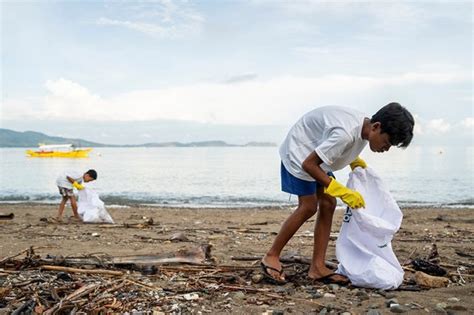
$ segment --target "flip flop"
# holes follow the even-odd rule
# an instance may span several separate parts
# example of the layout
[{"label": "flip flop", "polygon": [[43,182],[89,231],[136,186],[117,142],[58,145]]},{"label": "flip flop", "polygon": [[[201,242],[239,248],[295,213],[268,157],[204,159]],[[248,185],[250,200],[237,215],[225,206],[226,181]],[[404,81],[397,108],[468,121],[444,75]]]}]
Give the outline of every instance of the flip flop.
[{"label": "flip flop", "polygon": [[[319,278],[313,279],[311,280],[314,282],[321,282],[325,284],[334,284],[345,285],[350,283],[350,280],[345,276],[341,274],[335,273],[331,273],[327,275]],[[344,277],[346,279],[344,280],[335,280],[331,277],[335,276],[335,275]]]},{"label": "flip flop", "polygon": [[261,261],[260,264],[264,278],[269,282],[275,284],[282,285],[280,284],[285,284],[288,282],[285,280],[280,280],[273,277],[268,271],[268,269],[274,271],[279,272],[277,273],[281,276],[283,273],[283,269],[279,270],[273,267],[267,265]]}]

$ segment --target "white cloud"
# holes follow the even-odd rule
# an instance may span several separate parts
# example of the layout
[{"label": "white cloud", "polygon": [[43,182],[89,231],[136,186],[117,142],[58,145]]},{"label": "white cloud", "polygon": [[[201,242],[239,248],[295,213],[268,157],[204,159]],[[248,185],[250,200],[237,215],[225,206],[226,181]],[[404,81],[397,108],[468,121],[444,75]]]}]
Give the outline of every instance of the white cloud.
[{"label": "white cloud", "polygon": [[186,36],[192,34],[199,33],[205,20],[203,16],[199,13],[186,1],[175,1],[160,0],[156,1],[152,1],[133,3],[119,3],[113,2],[108,6],[110,13],[113,17],[100,17],[95,23],[102,26],[113,26],[122,27],[143,33],[156,38],[177,38]]},{"label": "white cloud", "polygon": [[474,127],[474,117],[467,117],[461,121],[461,126],[462,126],[467,129],[471,129],[471,132]]},{"label": "white cloud", "polygon": [[474,139],[474,117],[467,117],[455,125],[456,130],[459,130],[456,128],[459,128],[462,133],[468,135]]},{"label": "white cloud", "polygon": [[156,24],[138,22],[124,21],[110,19],[102,17],[97,20],[98,25],[120,26],[144,33],[148,35],[159,37],[175,37],[176,29],[172,26],[167,28]]},{"label": "white cloud", "polygon": [[43,108],[41,116],[46,119],[58,119],[70,117],[73,119],[97,119],[102,116],[103,118],[107,117],[106,106],[105,107],[106,102],[99,96],[92,93],[87,89],[77,83],[61,78],[55,81],[50,80],[46,82],[45,86],[49,93],[44,99]]},{"label": "white cloud", "polygon": [[441,134],[447,133],[451,128],[451,124],[447,122],[443,119],[434,119],[427,122],[426,127],[427,133],[436,135]]},{"label": "white cloud", "polygon": [[460,135],[467,135],[473,137],[474,135],[474,117],[468,117],[462,120],[454,122],[449,122],[442,118],[433,119],[429,120],[424,119],[415,114],[414,116],[415,120],[415,127],[414,132],[416,136],[439,136],[448,134],[450,131],[454,130]]},{"label": "white cloud", "polygon": [[[148,90],[137,90],[105,98],[95,94],[79,84],[62,78],[55,81],[46,82],[47,95],[42,99],[36,101],[40,107],[29,104],[34,110],[23,111],[29,102],[22,100],[6,100],[4,104],[3,119],[42,119],[89,120],[106,120],[125,121],[162,119],[183,120],[229,124],[287,124],[292,122],[305,112],[321,104],[349,104],[363,111],[367,110],[366,106],[371,95],[396,86],[410,86],[414,84],[435,84],[455,83],[465,80],[466,76],[462,73],[409,73],[395,76],[379,77],[336,75],[317,77],[303,77],[285,76],[264,80],[253,79],[232,84],[220,83],[207,83]],[[442,120],[434,120],[419,128],[418,132],[446,132],[451,126]],[[17,107],[17,103],[24,106]]]}]

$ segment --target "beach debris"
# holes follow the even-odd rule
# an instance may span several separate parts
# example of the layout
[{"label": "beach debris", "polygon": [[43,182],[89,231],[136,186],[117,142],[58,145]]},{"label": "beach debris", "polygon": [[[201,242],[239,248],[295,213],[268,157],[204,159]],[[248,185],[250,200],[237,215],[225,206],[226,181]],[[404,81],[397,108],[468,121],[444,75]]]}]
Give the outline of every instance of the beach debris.
[{"label": "beach debris", "polygon": [[397,290],[400,291],[408,291],[417,292],[422,290],[419,285],[415,285],[401,284],[403,285],[399,286]]},{"label": "beach debris", "polygon": [[415,272],[415,280],[418,285],[423,287],[432,288],[438,288],[445,287],[450,283],[449,279],[444,277],[432,276],[420,271],[416,271],[418,272]]},{"label": "beach debris", "polygon": [[361,300],[369,300],[369,296],[365,291],[361,290],[357,292],[356,291],[356,296]]},{"label": "beach debris", "polygon": [[14,213],[4,214],[6,213],[0,213],[0,220],[12,220],[14,217]]},{"label": "beach debris", "polygon": [[440,257],[438,251],[437,245],[434,243],[433,242],[431,250],[427,258],[428,261],[432,263],[436,264],[440,262]]},{"label": "beach debris", "polygon": [[43,265],[39,268],[42,270],[46,270],[61,271],[70,273],[74,273],[95,274],[104,274],[116,276],[122,276],[124,273],[120,271],[109,270],[95,269],[84,269],[65,267],[59,266]]},{"label": "beach debris", "polygon": [[393,304],[399,304],[398,299],[394,298],[392,298],[385,301],[386,308],[387,307],[389,307]]},{"label": "beach debris", "polygon": [[182,232],[176,232],[178,233],[174,233],[169,239],[170,241],[177,242],[184,242],[189,241],[188,237]]},{"label": "beach debris", "polygon": [[[280,257],[280,262],[285,263],[296,263],[300,264],[309,265],[311,264],[311,258],[295,254],[291,254]],[[264,256],[260,256],[254,255],[256,256],[232,256],[231,259],[237,261],[260,261],[263,257]],[[326,267],[333,269],[337,269],[338,264],[335,262],[326,260],[325,263]]]},{"label": "beach debris", "polygon": [[199,299],[199,295],[196,293],[187,293],[189,294],[185,294],[184,293],[183,298],[188,301],[197,300]]},{"label": "beach debris", "polygon": [[447,271],[441,267],[431,262],[421,259],[415,259],[411,261],[411,264],[415,270],[424,272],[424,273],[435,276],[443,276],[447,274]]},{"label": "beach debris", "polygon": [[404,313],[409,311],[409,309],[405,306],[398,304],[391,304],[390,307],[390,312],[395,313]]},{"label": "beach debris", "polygon": [[260,273],[256,273],[258,274],[254,274],[251,279],[253,283],[258,284],[256,283],[260,283],[263,280],[264,276]]},{"label": "beach debris", "polygon": [[213,262],[211,255],[211,245],[205,244],[192,249],[182,249],[175,252],[155,255],[139,255],[115,257],[111,257],[111,264],[116,265],[127,265],[132,264],[139,265],[162,264],[178,263],[197,264],[208,264]]},{"label": "beach debris", "polygon": [[[471,285],[474,274],[474,266],[469,259],[462,259],[462,254],[470,254],[468,241],[471,237],[467,236],[453,248],[445,249],[446,243],[442,238],[450,242],[456,241],[464,230],[449,229],[453,234],[439,233],[434,229],[433,237],[418,236],[402,229],[402,236],[412,238],[420,243],[403,244],[400,248],[408,264],[403,285],[395,291],[382,291],[373,289],[348,287],[308,282],[307,275],[311,258],[292,251],[281,257],[288,284],[280,287],[262,282],[259,265],[262,255],[253,247],[245,247],[244,239],[258,242],[270,235],[270,228],[265,225],[242,225],[232,222],[214,226],[205,221],[200,225],[191,227],[184,225],[176,227],[164,221],[150,226],[141,215],[123,224],[86,226],[79,226],[84,232],[70,237],[70,227],[62,225],[50,225],[43,229],[47,225],[36,222],[21,234],[17,232],[26,226],[7,220],[3,226],[4,232],[17,233],[23,239],[33,239],[38,235],[53,244],[62,233],[65,239],[86,240],[101,246],[93,250],[100,250],[114,238],[126,233],[128,238],[120,238],[125,246],[130,246],[130,254],[149,253],[145,255],[123,255],[124,251],[88,254],[67,256],[71,251],[59,252],[60,245],[53,251],[34,251],[27,249],[20,255],[7,251],[9,257],[0,257],[0,312],[12,313],[18,309],[39,313],[71,313],[88,314],[92,313],[151,314],[206,314],[231,313],[242,307],[244,312],[255,313],[267,310],[274,315],[279,309],[285,314],[299,310],[316,314],[325,309],[327,313],[339,314],[349,311],[353,314],[378,314],[391,312],[389,305],[386,309],[384,302],[397,296],[402,308],[431,312],[437,302],[447,302],[445,312],[466,311],[464,294],[458,295],[462,302],[447,299],[454,295],[448,290],[440,290],[445,298],[439,300],[427,299],[422,306],[405,299],[410,295],[399,291],[417,291],[431,289],[417,283],[414,276],[416,271],[411,263],[413,259],[418,258],[447,270],[451,281],[450,286]],[[229,246],[220,250],[219,265],[215,262],[209,251],[209,260],[195,244],[170,243],[170,238],[179,231],[194,242],[207,242],[211,239],[220,239],[212,245]],[[429,259],[433,250],[432,242],[435,238],[438,244],[436,251],[442,254],[442,263]],[[90,284],[88,293],[79,297],[65,298],[82,288],[87,289]],[[333,255],[326,265],[338,267]],[[297,239],[308,246],[307,238],[303,235]],[[100,238],[93,238],[92,232],[100,232]],[[147,242],[148,251],[143,251],[142,243]],[[224,260],[230,265],[222,265]],[[231,260],[229,254],[235,255]],[[16,219],[24,217],[17,215]]]},{"label": "beach debris", "polygon": [[470,258],[474,258],[474,255],[467,253],[464,252],[458,249],[455,249],[455,253],[460,256],[463,257]]}]

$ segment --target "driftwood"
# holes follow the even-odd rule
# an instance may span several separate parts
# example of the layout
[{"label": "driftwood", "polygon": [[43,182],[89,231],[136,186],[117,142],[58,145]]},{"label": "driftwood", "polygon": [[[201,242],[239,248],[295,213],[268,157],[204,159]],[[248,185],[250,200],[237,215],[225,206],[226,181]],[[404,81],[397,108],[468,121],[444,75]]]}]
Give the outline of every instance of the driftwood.
[{"label": "driftwood", "polygon": [[458,255],[462,257],[470,258],[474,258],[474,255],[467,253],[464,252],[460,250],[456,249],[455,252]]},{"label": "driftwood", "polygon": [[10,256],[5,257],[0,260],[0,266],[7,262],[8,261],[14,258],[22,255],[26,253],[30,254],[31,255],[34,251],[35,250],[45,248],[51,248],[54,246],[49,246],[32,246],[26,249],[25,249],[18,253]]},{"label": "driftwood", "polygon": [[62,305],[67,303],[68,302],[81,297],[87,295],[93,291],[101,286],[101,284],[90,284],[82,287],[78,289],[61,300],[61,301],[51,308],[45,311],[43,314],[48,315],[53,314],[60,309]]},{"label": "driftwood", "polygon": [[163,264],[176,263],[199,264],[203,264],[211,262],[212,260],[210,253],[211,247],[210,245],[202,245],[198,247],[191,250],[179,250],[175,253],[171,253],[158,255],[139,255],[116,257],[112,257],[111,264],[116,265],[132,264],[139,265],[152,265]]},{"label": "driftwood", "polygon": [[415,259],[411,261],[411,264],[415,270],[420,271],[421,271],[430,275],[437,276],[443,276],[447,274],[447,271],[441,267],[436,264],[432,263],[432,262],[421,259]]},{"label": "driftwood", "polygon": [[416,271],[418,272],[415,272],[415,280],[418,285],[423,287],[432,288],[437,288],[446,287],[449,283],[449,279],[444,277],[434,276],[432,276],[420,271]]},{"label": "driftwood", "polygon": [[39,269],[43,270],[58,271],[73,273],[96,274],[103,274],[116,276],[120,276],[124,275],[124,273],[120,271],[109,270],[99,269],[83,269],[58,266],[44,265]]},{"label": "driftwood", "polygon": [[0,220],[12,220],[14,218],[14,214],[12,213],[7,214],[3,213],[0,213]]},{"label": "driftwood", "polygon": [[213,260],[211,256],[211,245],[203,245],[189,250],[185,249],[174,252],[154,255],[135,255],[125,256],[91,255],[84,257],[61,257],[41,258],[41,264],[74,266],[81,266],[88,265],[105,267],[131,265],[139,266],[150,265],[173,264],[194,264],[198,265],[203,264],[210,264]]}]

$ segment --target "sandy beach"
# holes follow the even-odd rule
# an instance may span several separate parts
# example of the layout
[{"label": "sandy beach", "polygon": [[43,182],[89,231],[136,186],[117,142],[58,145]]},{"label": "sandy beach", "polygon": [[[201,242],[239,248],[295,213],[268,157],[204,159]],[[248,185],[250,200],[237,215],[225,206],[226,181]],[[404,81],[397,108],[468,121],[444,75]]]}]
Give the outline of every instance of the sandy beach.
[{"label": "sandy beach", "polygon": [[[289,275],[293,273],[295,281],[279,286],[260,281],[256,275],[260,273],[257,259],[252,260],[250,256],[259,257],[268,249],[281,224],[292,209],[269,208],[261,209],[193,209],[134,206],[108,209],[117,224],[109,227],[101,225],[69,223],[53,224],[40,219],[55,217],[57,210],[57,205],[24,204],[0,204],[0,213],[14,213],[13,220],[0,220],[0,259],[14,255],[32,246],[37,247],[34,254],[45,256],[77,256],[99,253],[112,256],[151,255],[175,252],[180,249],[190,249],[205,244],[211,245],[211,255],[217,266],[235,266],[236,273],[244,280],[235,282],[242,287],[251,287],[259,290],[217,290],[212,293],[196,290],[198,298],[179,300],[179,311],[183,313],[234,313],[245,314],[318,313],[323,312],[359,314],[387,314],[391,311],[386,305],[388,299],[394,298],[412,314],[425,314],[433,312],[455,314],[474,314],[474,287],[473,232],[474,212],[470,209],[403,209],[404,217],[403,223],[392,244],[399,261],[403,263],[414,258],[425,258],[429,255],[433,242],[437,245],[440,258],[440,265],[453,274],[459,271],[464,275],[465,285],[455,276],[447,287],[417,291],[406,291],[380,292],[375,290],[314,284],[304,281],[305,269],[294,265],[288,265]],[[287,246],[284,255],[310,256],[312,252],[314,217],[300,229]],[[167,271],[167,277],[157,275],[147,276],[136,272],[140,280],[156,287],[165,288],[174,286]],[[332,229],[332,235],[328,251],[327,260],[335,262],[335,240],[341,224],[342,211],[337,211]],[[17,308],[10,291],[0,296],[4,314]],[[0,273],[0,284],[6,289],[20,274]],[[167,303],[152,308],[156,312],[179,312]],[[181,231],[182,241],[170,241],[171,236]],[[407,284],[413,277],[413,273],[407,270],[405,277]],[[234,260],[233,257],[250,257],[249,260]],[[67,207],[65,214],[69,217],[71,210]],[[55,274],[54,270],[42,272]]]}]

